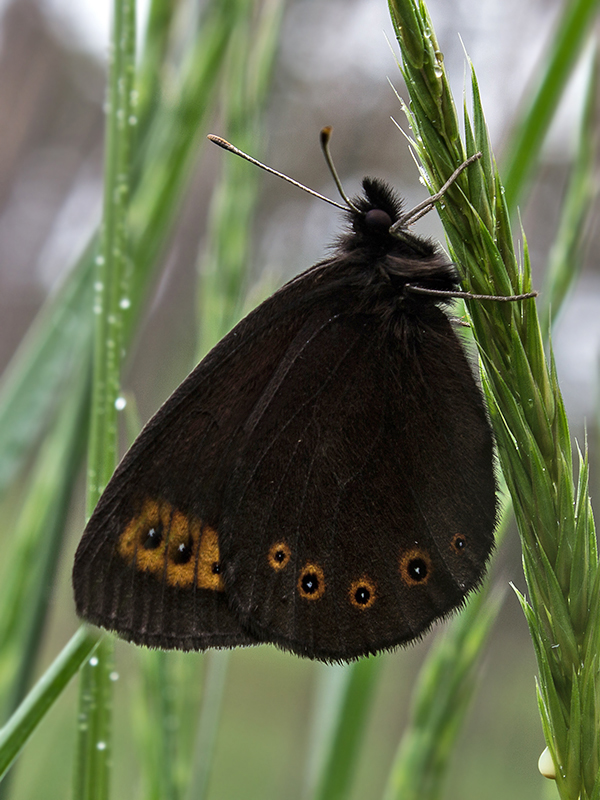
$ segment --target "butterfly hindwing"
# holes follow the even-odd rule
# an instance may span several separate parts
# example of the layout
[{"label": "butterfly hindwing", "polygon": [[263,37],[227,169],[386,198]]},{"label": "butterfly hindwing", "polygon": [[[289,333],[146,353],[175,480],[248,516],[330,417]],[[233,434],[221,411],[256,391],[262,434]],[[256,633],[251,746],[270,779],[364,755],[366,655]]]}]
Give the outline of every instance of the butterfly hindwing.
[{"label": "butterfly hindwing", "polygon": [[[246,425],[245,437],[225,499],[221,528],[226,580],[230,597],[243,622],[253,634],[307,656],[329,659],[351,658],[414,638],[463,601],[465,594],[479,582],[492,545],[495,520],[495,483],[492,467],[492,441],[481,399],[462,349],[444,313],[431,305],[416,327],[409,321],[401,337],[366,314],[337,313],[325,321],[318,314],[306,324],[288,351],[285,370],[275,375]],[[440,348],[452,360],[439,359]]]}]

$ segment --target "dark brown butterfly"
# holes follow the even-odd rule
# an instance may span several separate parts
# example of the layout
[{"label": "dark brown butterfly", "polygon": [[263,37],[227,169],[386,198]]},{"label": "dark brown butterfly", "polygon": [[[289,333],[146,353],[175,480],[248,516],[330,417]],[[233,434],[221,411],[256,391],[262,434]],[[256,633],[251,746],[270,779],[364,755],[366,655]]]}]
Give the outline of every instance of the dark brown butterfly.
[{"label": "dark brown butterfly", "polygon": [[462,604],[468,592],[479,584],[492,548],[497,506],[492,437],[481,394],[453,327],[442,307],[459,288],[456,269],[432,243],[409,232],[408,224],[422,212],[403,214],[401,203],[385,183],[365,177],[362,194],[345,210],[350,224],[333,255],[290,281],[238,324],[195,369],[144,428],[114,474],[86,528],[76,555],[73,577],[77,611],[84,618],[141,645],[190,650],[270,642],[304,657],[345,661],[418,638],[436,620]]}]

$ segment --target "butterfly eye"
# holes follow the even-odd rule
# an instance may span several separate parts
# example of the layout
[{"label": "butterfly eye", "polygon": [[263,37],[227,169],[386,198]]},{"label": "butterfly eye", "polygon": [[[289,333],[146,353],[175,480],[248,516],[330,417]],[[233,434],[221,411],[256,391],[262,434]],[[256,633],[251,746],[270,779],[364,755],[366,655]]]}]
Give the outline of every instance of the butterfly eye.
[{"label": "butterfly eye", "polygon": [[310,600],[315,600],[321,598],[325,590],[325,582],[323,570],[317,564],[307,563],[300,574],[297,585],[300,595],[304,598]]},{"label": "butterfly eye", "polygon": [[372,606],[376,598],[375,584],[367,578],[364,577],[351,584],[349,593],[350,601],[354,607],[363,610]]},{"label": "butterfly eye", "polygon": [[268,556],[269,563],[272,568],[276,570],[281,570],[287,566],[291,557],[291,551],[288,545],[284,541],[273,544],[269,551]]},{"label": "butterfly eye", "polygon": [[211,570],[213,574],[214,575],[219,575],[221,572],[221,566],[219,562],[213,562],[211,566]]},{"label": "butterfly eye", "polygon": [[459,534],[455,534],[451,541],[451,546],[456,552],[460,553],[464,552],[467,545],[466,539],[463,535]]},{"label": "butterfly eye", "polygon": [[388,213],[380,209],[372,209],[365,214],[364,220],[368,226],[374,229],[387,232],[392,225],[392,220]]},{"label": "butterfly eye", "polygon": [[425,551],[415,549],[403,554],[400,560],[400,573],[403,580],[408,586],[414,586],[427,583],[431,574],[431,561],[429,556]]}]

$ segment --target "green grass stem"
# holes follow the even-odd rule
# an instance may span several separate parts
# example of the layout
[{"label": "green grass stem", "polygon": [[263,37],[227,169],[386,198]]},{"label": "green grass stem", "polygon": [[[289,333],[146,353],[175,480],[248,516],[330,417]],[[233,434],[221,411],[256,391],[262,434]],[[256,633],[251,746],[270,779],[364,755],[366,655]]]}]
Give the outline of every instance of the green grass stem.
[{"label": "green grass stem", "polygon": [[[466,610],[451,622],[443,636],[433,642],[415,691],[410,718],[397,752],[388,782],[385,798],[403,797],[436,798],[441,796],[444,781],[460,728],[456,719],[463,719],[478,684],[474,676],[499,607],[499,603],[484,601],[494,584],[488,578],[476,598],[472,598]],[[587,99],[582,116],[578,146],[574,159],[569,191],[565,200],[557,236],[552,248],[549,267],[540,300],[546,319],[554,297],[553,312],[558,312],[577,274],[577,265],[581,262],[585,226],[590,214],[592,189],[591,175],[595,145],[595,136],[592,122],[597,80],[595,58],[590,65]],[[512,515],[512,504],[503,491],[501,524],[496,532],[497,548],[503,539],[507,521]],[[465,636],[473,631],[465,651]],[[542,326],[542,332],[550,331],[547,326]],[[426,674],[434,675],[434,679],[427,679]],[[462,698],[457,708],[456,698]],[[454,651],[455,657],[447,658]]]},{"label": "green grass stem", "polygon": [[[133,130],[136,123],[134,93],[136,42],[136,0],[115,0],[113,7],[105,136],[104,203],[99,252],[96,258],[93,310],[95,320],[91,415],[87,478],[87,517],[91,514],[117,463],[118,436],[116,403],[120,390],[120,375],[123,352],[123,316],[130,303],[128,273],[130,250],[127,222],[131,192],[130,180]],[[105,638],[100,643],[93,657],[82,667],[79,700],[77,750],[74,774],[74,796],[83,800],[104,800],[110,795],[111,732],[111,681],[113,648],[111,640]]]},{"label": "green grass stem", "polygon": [[[503,472],[512,497],[523,546],[524,568],[530,596],[527,615],[540,669],[540,693],[546,739],[557,770],[557,785],[562,799],[583,800],[597,791],[599,761],[597,711],[594,699],[598,679],[591,641],[597,632],[600,615],[596,542],[587,487],[587,463],[582,461],[577,482],[573,470],[570,435],[554,367],[546,363],[534,300],[506,304],[466,302],[482,361],[484,385]],[[465,144],[457,134],[457,117],[432,25],[424,5],[405,0],[396,0],[390,5],[403,55],[403,67],[410,98],[409,119],[416,149],[432,189],[437,189],[465,156],[480,150],[484,155],[448,193],[440,213],[453,259],[460,267],[465,288],[477,293],[512,294],[531,290],[530,265],[526,241],[520,266],[515,250],[504,193],[491,151],[476,79],[472,70],[473,118],[465,114]],[[416,15],[421,30],[421,67],[414,68],[417,35],[411,27],[410,48],[403,40]],[[579,743],[585,740],[591,749],[583,751]]]}]

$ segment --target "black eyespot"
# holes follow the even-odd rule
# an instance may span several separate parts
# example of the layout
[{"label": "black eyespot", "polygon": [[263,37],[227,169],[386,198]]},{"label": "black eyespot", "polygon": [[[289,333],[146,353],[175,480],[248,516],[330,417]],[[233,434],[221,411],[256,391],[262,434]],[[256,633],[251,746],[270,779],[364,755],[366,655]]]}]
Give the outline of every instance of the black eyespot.
[{"label": "black eyespot", "polygon": [[373,605],[376,598],[376,587],[374,583],[365,576],[354,582],[350,585],[349,595],[350,603],[361,611]]},{"label": "black eyespot", "polygon": [[163,538],[163,526],[161,522],[156,525],[149,528],[142,543],[142,547],[147,550],[154,550],[161,546]]},{"label": "black eyespot", "polygon": [[426,579],[428,572],[428,567],[426,562],[421,558],[414,558],[407,564],[407,571],[411,579],[416,582],[421,582]]},{"label": "black eyespot", "polygon": [[268,553],[268,560],[271,567],[275,570],[279,571],[285,568],[289,562],[291,557],[291,551],[289,546],[284,542],[280,541],[272,545]]},{"label": "black eyespot", "polygon": [[432,570],[431,560],[427,551],[418,547],[402,554],[400,560],[400,574],[403,581],[410,587],[426,583],[431,576]]},{"label": "black eyespot", "polygon": [[221,566],[219,562],[213,562],[211,566],[211,570],[213,574],[217,575],[221,573]]},{"label": "black eyespot", "polygon": [[371,595],[370,591],[365,587],[359,587],[355,592],[355,599],[358,604],[363,605],[367,604],[369,602]]},{"label": "black eyespot", "polygon": [[182,542],[177,545],[176,549],[172,552],[171,556],[171,560],[176,564],[180,565],[188,563],[190,561],[192,554],[192,547],[188,543]]},{"label": "black eyespot", "polygon": [[386,233],[392,225],[392,220],[387,212],[386,212],[381,209],[371,209],[365,214],[364,221],[368,226]]},{"label": "black eyespot", "polygon": [[466,548],[467,544],[465,537],[457,533],[453,538],[451,542],[452,547],[458,552],[462,551]]},{"label": "black eyespot", "polygon": [[317,565],[313,563],[308,563],[302,570],[298,580],[297,587],[300,594],[303,598],[310,600],[315,600],[320,598],[323,594],[325,590],[325,582],[323,570]]}]

